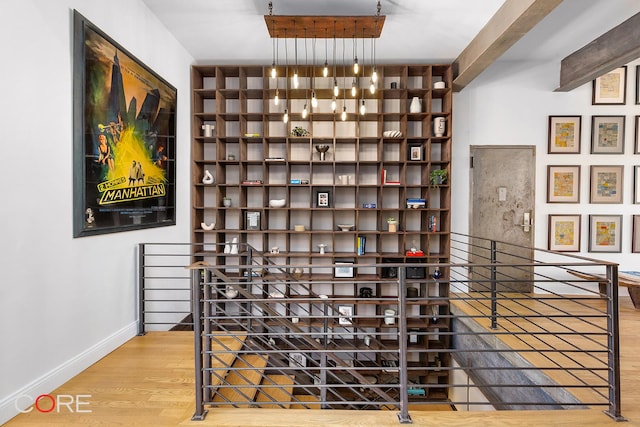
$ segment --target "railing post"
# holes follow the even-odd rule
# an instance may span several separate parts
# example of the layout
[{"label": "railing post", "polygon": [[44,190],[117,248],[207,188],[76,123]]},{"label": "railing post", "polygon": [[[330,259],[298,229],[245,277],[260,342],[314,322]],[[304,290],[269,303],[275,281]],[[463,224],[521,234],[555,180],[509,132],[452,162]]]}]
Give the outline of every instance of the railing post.
[{"label": "railing post", "polygon": [[406,266],[398,267],[398,335],[399,367],[398,371],[399,375],[400,397],[400,412],[398,416],[400,423],[405,424],[411,424],[412,420],[408,412],[408,383],[407,360],[407,333],[406,306]]},{"label": "railing post", "polygon": [[146,334],[145,317],[145,273],[144,275],[145,267],[145,243],[139,243],[138,246],[138,330],[137,335],[142,336]]},{"label": "railing post", "polygon": [[203,395],[203,371],[202,360],[203,356],[202,351],[202,325],[201,316],[200,293],[200,277],[201,273],[200,269],[192,269],[191,288],[191,293],[193,309],[194,348],[195,372],[195,412],[191,419],[193,421],[202,421],[206,416],[207,412],[204,408]]},{"label": "railing post", "polygon": [[609,408],[605,413],[618,422],[627,420],[621,414],[620,366],[619,322],[618,287],[618,265],[609,264],[607,267],[607,277],[608,281],[607,294],[607,310],[608,314],[607,318],[608,328],[608,361],[609,383]]},{"label": "railing post", "polygon": [[496,241],[491,240],[491,301],[491,329],[497,329],[497,273],[496,260],[497,256]]}]

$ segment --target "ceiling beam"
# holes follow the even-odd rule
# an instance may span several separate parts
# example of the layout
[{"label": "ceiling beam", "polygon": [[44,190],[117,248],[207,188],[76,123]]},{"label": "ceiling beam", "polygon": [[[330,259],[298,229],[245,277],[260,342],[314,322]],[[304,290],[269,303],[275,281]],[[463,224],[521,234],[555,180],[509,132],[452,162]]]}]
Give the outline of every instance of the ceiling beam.
[{"label": "ceiling beam", "polygon": [[455,91],[460,91],[482,72],[563,1],[561,0],[506,0],[503,5],[454,61],[454,68],[455,72],[453,86]]},{"label": "ceiling beam", "polygon": [[560,86],[554,91],[559,92],[566,92],[571,90],[631,61],[640,57],[640,12],[568,56],[561,61],[560,78]]}]

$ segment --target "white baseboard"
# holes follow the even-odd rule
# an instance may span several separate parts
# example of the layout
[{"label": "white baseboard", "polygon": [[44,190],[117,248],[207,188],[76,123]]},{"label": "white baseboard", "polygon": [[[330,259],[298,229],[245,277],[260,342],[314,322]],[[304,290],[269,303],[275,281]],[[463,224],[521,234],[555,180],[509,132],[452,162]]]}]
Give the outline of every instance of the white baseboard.
[{"label": "white baseboard", "polygon": [[24,404],[27,402],[19,397],[30,396],[34,398],[39,395],[49,393],[57,388],[129,340],[137,334],[137,323],[133,322],[99,342],[45,374],[6,397],[0,400],[0,426],[21,412],[16,407],[17,400]]}]

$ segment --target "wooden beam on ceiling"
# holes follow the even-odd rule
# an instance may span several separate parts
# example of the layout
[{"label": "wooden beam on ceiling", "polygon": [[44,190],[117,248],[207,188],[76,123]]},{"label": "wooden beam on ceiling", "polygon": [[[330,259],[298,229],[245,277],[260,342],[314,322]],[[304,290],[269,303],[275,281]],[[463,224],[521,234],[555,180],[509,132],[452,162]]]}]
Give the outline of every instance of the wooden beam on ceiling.
[{"label": "wooden beam on ceiling", "polygon": [[562,0],[506,0],[502,6],[454,61],[454,68],[455,72],[453,86],[455,91],[460,91],[529,31],[562,2]]},{"label": "wooden beam on ceiling", "polygon": [[560,86],[554,91],[559,92],[567,92],[633,60],[640,57],[640,12],[568,56],[561,61],[560,78]]}]

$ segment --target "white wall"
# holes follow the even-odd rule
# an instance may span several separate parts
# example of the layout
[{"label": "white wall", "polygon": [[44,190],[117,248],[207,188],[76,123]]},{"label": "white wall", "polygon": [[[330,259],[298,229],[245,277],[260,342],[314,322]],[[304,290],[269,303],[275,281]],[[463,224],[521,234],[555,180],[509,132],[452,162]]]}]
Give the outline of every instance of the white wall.
[{"label": "white wall", "polygon": [[[2,129],[0,179],[3,184],[0,206],[0,347],[0,424],[15,414],[14,399],[25,393],[33,396],[50,391],[136,334],[136,246],[138,242],[189,241],[189,158],[190,64],[194,61],[139,0],[112,0],[108,2],[96,0],[22,0],[3,3],[0,7],[0,37],[2,41],[2,66],[0,70],[0,106]],[[74,8],[99,27],[178,89],[177,226],[74,239],[72,235],[72,37],[72,12]]]},{"label": "white wall", "polygon": [[[633,166],[640,165],[640,155],[634,154],[635,116],[640,114],[640,105],[635,105],[636,69],[640,60],[627,65],[627,100],[625,106],[591,105],[591,83],[585,84],[569,92],[552,92],[559,84],[560,62],[556,61],[545,63],[521,62],[496,62],[466,88],[454,96],[454,123],[452,201],[452,231],[468,233],[469,178],[469,154],[471,145],[535,145],[536,151],[535,247],[548,248],[548,214],[582,214],[581,255],[619,263],[621,270],[638,270],[640,255],[631,253],[631,215],[640,213],[640,205],[633,205]],[[591,120],[592,115],[626,115],[625,149],[623,155],[590,154]],[[589,204],[589,169],[590,165],[624,165],[623,204]],[[588,253],[588,214],[623,214],[621,254]],[[546,204],[547,165],[581,165],[580,204]],[[581,154],[547,154],[548,134],[548,119],[550,115],[582,115]]]}]

